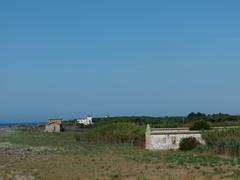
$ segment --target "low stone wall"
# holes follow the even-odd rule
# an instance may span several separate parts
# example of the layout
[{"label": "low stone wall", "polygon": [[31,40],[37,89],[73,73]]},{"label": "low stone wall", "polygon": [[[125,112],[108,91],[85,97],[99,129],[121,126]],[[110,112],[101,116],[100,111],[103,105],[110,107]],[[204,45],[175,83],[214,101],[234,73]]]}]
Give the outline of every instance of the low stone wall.
[{"label": "low stone wall", "polygon": [[173,149],[174,150],[179,148],[179,145],[182,138],[193,137],[195,137],[200,143],[204,144],[204,140],[202,139],[201,132],[199,131],[190,131],[186,128],[175,128],[157,129],[155,128],[151,129],[149,125],[147,125],[146,134],[146,149],[153,150],[169,150]]}]

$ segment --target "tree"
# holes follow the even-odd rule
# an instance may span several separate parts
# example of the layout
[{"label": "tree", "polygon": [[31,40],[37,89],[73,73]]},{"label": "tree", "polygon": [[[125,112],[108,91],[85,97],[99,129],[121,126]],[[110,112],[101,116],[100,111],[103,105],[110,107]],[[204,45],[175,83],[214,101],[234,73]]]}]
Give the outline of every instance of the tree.
[{"label": "tree", "polygon": [[193,130],[207,130],[211,129],[210,124],[205,120],[200,120],[195,122],[190,126],[190,128],[188,129]]},{"label": "tree", "polygon": [[206,114],[200,112],[194,113],[196,112],[192,112],[186,117],[191,120],[197,119],[201,119],[206,117]]}]

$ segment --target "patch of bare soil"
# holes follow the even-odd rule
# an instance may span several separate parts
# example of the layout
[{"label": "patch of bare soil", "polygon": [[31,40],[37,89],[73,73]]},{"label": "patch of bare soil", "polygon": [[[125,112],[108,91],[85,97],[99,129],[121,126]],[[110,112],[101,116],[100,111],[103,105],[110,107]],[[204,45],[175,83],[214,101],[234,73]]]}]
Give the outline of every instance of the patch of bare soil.
[{"label": "patch of bare soil", "polygon": [[[96,154],[92,153],[80,154],[68,154],[54,153],[54,151],[48,151],[51,153],[45,153],[47,147],[30,147],[15,145],[8,143],[0,143],[0,180],[6,180],[15,179],[20,180],[51,179],[63,180],[70,179],[74,180],[104,179],[126,179],[133,180],[138,179],[163,180],[167,179],[176,180],[195,180],[215,179],[213,180],[223,179],[220,175],[214,173],[212,169],[208,167],[195,168],[190,165],[184,166],[176,165],[160,160],[156,162],[136,161],[128,159],[116,154],[107,152],[103,152]],[[224,179],[232,179],[231,178],[226,177]]]},{"label": "patch of bare soil", "polygon": [[0,155],[1,160],[0,169],[0,176],[4,179],[56,179],[60,180],[71,179],[79,179],[83,180],[96,179],[127,179],[131,180],[136,179],[154,179],[152,180],[166,179],[187,180],[198,179],[202,180],[207,179],[221,179],[217,176],[213,177],[205,176],[196,170],[192,168],[188,168],[176,166],[171,166],[163,162],[155,164],[141,163],[133,161],[128,161],[124,159],[106,154],[104,154],[100,157],[92,155],[93,156],[85,156],[80,154],[80,155],[28,155],[19,156],[15,155],[7,156]]}]

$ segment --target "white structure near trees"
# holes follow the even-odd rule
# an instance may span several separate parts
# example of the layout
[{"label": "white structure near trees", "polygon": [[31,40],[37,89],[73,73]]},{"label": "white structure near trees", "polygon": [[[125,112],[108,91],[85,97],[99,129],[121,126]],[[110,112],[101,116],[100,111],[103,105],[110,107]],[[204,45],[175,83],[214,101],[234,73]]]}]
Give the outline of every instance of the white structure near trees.
[{"label": "white structure near trees", "polygon": [[89,125],[93,124],[92,118],[93,120],[92,116],[88,116],[84,118],[80,118],[76,120],[76,123],[85,125]]},{"label": "white structure near trees", "polygon": [[146,135],[146,149],[153,150],[171,150],[171,149],[175,150],[179,148],[179,146],[181,139],[191,137],[198,139],[196,140],[202,144],[204,144],[205,143],[203,139],[202,140],[201,132],[199,131],[190,131],[186,128],[150,128],[149,124],[148,126],[147,124]]}]

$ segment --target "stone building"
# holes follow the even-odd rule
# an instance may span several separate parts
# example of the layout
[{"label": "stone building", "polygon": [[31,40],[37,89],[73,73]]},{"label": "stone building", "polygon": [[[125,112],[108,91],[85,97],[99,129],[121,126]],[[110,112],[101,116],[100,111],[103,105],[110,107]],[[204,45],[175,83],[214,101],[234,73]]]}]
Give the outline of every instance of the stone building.
[{"label": "stone building", "polygon": [[204,144],[204,140],[202,139],[201,132],[199,131],[191,131],[186,128],[150,128],[149,124],[148,126],[147,124],[146,134],[145,132],[146,140],[146,149],[153,150],[169,150],[174,149],[172,150],[179,149],[179,146],[181,139],[185,138],[192,137],[196,138],[201,144]]},{"label": "stone building", "polygon": [[59,132],[63,131],[62,123],[62,119],[49,119],[48,123],[45,127],[45,132]]}]

